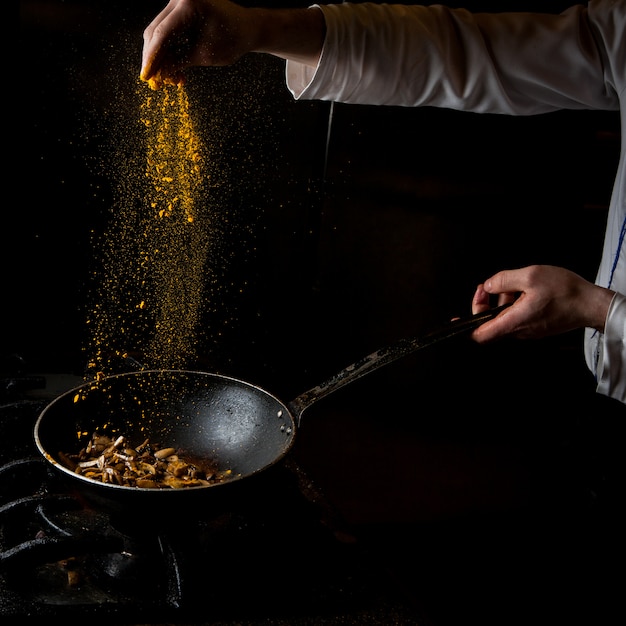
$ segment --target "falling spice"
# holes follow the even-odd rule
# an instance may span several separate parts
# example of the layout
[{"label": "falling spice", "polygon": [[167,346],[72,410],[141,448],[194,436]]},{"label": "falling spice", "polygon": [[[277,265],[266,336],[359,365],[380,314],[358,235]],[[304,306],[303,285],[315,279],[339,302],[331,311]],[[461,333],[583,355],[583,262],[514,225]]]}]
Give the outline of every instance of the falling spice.
[{"label": "falling spice", "polygon": [[145,161],[142,165],[137,158],[127,161],[120,203],[111,226],[102,243],[103,263],[98,279],[100,292],[88,321],[91,326],[91,346],[96,348],[89,366],[99,372],[116,369],[111,360],[138,351],[143,362],[157,368],[185,368],[196,358],[197,329],[200,322],[207,274],[207,258],[216,235],[208,215],[198,206],[202,191],[209,181],[203,166],[206,156],[191,115],[188,95],[184,87],[168,86],[156,92],[139,83],[144,93],[140,109],[140,119],[145,139]]},{"label": "falling spice", "polygon": [[190,115],[189,101],[184,87],[167,86],[160,90],[149,92],[142,107],[142,121],[146,128],[147,140],[146,174],[152,192],[148,200],[153,220],[148,242],[150,246],[143,251],[146,264],[150,266],[153,283],[152,298],[138,303],[138,307],[153,309],[155,322],[154,333],[146,350],[147,359],[162,366],[181,367],[194,357],[196,330],[199,322],[203,295],[204,269],[209,243],[204,221],[197,208],[198,193],[203,178],[201,144]]},{"label": "falling spice", "polygon": [[91,379],[134,369],[139,365],[156,369],[203,369],[225,371],[253,363],[253,358],[265,359],[266,353],[257,339],[268,331],[260,285],[276,282],[259,262],[259,235],[264,243],[263,256],[283,265],[281,248],[269,245],[266,217],[285,212],[284,205],[274,199],[275,188],[284,177],[291,177],[291,169],[276,167],[284,158],[275,139],[276,123],[282,112],[275,92],[282,87],[282,66],[254,56],[230,68],[213,68],[181,86],[168,85],[156,91],[134,74],[136,82],[121,81],[122,88],[107,93],[110,104],[100,122],[106,142],[97,164],[111,186],[112,198],[106,202],[107,220],[92,232],[92,264],[85,307],[86,326],[83,346],[88,362],[86,378]]}]

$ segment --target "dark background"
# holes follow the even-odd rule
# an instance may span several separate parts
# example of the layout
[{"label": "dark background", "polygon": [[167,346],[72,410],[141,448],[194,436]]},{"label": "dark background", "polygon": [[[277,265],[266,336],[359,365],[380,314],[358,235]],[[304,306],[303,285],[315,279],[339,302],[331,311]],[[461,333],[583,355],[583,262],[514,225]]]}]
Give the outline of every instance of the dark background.
[{"label": "dark background", "polygon": [[[285,88],[283,62],[266,55],[250,55],[231,68],[196,68],[189,72],[188,91],[209,149],[208,175],[218,182],[207,192],[207,209],[229,225],[222,237],[223,256],[209,260],[220,273],[220,291],[207,294],[208,310],[198,334],[198,363],[188,364],[244,378],[289,398],[314,385],[352,361],[399,338],[426,332],[455,316],[468,314],[475,286],[497,270],[537,263],[561,264],[593,280],[599,260],[607,208],[619,151],[619,120],[616,113],[566,111],[531,117],[481,115],[429,108],[409,109],[293,101]],[[91,347],[86,322],[100,280],[96,240],[118,216],[134,179],[143,177],[143,137],[137,114],[147,87],[138,81],[143,29],[162,7],[160,1],[25,1],[21,2],[20,84],[15,100],[20,123],[18,173],[20,192],[5,212],[2,232],[4,309],[0,353],[22,355],[33,370],[82,373]],[[539,419],[536,393],[550,421],[570,408],[618,412],[613,402],[598,408],[593,379],[584,365],[581,331],[536,342],[507,342],[480,348],[465,341],[435,349],[380,372],[362,388],[376,386],[383,401],[410,393],[450,415],[464,414],[473,397],[515,403]],[[566,2],[520,2],[465,3],[474,10],[559,10]]]},{"label": "dark background", "polygon": [[[204,128],[209,140],[227,137],[211,164],[233,183],[222,199],[233,229],[228,240],[231,264],[224,272],[233,286],[203,325],[200,366],[252,381],[287,401],[363,355],[402,337],[426,332],[454,316],[468,314],[475,285],[497,270],[537,263],[561,264],[593,280],[600,255],[606,212],[619,152],[619,118],[611,112],[561,112],[522,119],[424,108],[416,110],[293,102],[284,86],[282,61],[253,55],[233,67],[190,71],[189,90],[196,107],[208,110]],[[294,455],[331,496],[340,512],[395,565],[412,571],[402,582],[437,608],[442,620],[463,610],[486,620],[503,605],[519,615],[549,601],[554,612],[571,605],[571,616],[611,605],[612,584],[593,578],[614,552],[608,533],[616,494],[622,492],[623,407],[597,396],[583,357],[581,332],[534,342],[507,342],[481,347],[462,340],[417,354],[359,381],[307,411]],[[19,186],[4,208],[1,355],[20,354],[30,370],[81,374],[85,366],[85,327],[95,255],[93,236],[105,229],[120,193],[116,160],[121,152],[135,150],[139,68],[143,30],[165,1],[20,1],[19,86],[9,91],[9,113],[17,119],[18,160],[6,186]],[[465,2],[474,10],[561,10],[566,2]],[[561,595],[552,588],[554,578],[567,582],[570,591]]]},{"label": "dark background", "polygon": [[[471,114],[427,108],[363,107],[292,101],[284,85],[282,62],[264,55],[251,55],[232,68],[199,68],[190,72],[189,90],[211,148],[211,168],[230,182],[219,207],[233,221],[229,276],[248,293],[224,292],[223,313],[236,319],[232,335],[222,339],[241,355],[224,358],[207,329],[206,357],[214,368],[228,368],[253,377],[260,367],[280,377],[298,367],[312,372],[317,362],[323,375],[386,342],[429,329],[455,315],[466,314],[475,285],[498,269],[536,263],[565,265],[591,279],[595,274],[619,145],[618,115],[596,112],[563,112],[527,118]],[[115,216],[115,202],[124,201],[124,186],[132,176],[126,163],[141,162],[142,146],[136,126],[142,95],[138,78],[143,28],[162,6],[160,2],[21,1],[20,87],[14,100],[20,121],[18,201],[5,212],[6,295],[5,351],[20,350],[36,362],[48,354],[44,367],[79,368],[95,254],[93,240]],[[560,8],[565,2],[519,2],[505,9]],[[493,2],[464,4],[476,10],[505,8]],[[316,381],[313,372],[293,381],[296,386]],[[219,311],[206,324],[220,326]],[[563,340],[579,348],[579,336]]]}]

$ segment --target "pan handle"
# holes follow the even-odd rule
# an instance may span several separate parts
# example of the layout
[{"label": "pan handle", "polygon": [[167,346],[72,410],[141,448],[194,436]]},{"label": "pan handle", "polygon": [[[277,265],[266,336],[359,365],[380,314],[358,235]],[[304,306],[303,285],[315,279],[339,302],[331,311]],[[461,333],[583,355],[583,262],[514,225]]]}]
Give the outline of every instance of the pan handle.
[{"label": "pan handle", "polygon": [[288,408],[299,425],[302,413],[314,403],[340,388],[390,363],[424,348],[469,332],[495,317],[510,305],[509,303],[488,310],[484,312],[450,322],[440,328],[425,335],[402,339],[391,345],[378,350],[348,366],[324,382],[301,394],[288,404]]}]

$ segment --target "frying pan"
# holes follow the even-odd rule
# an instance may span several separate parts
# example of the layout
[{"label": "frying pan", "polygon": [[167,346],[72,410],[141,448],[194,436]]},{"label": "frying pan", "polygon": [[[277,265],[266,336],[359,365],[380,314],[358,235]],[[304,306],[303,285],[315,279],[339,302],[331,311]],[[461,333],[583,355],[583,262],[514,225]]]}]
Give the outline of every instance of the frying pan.
[{"label": "frying pan", "polygon": [[[497,315],[504,307],[498,307],[471,317],[450,322],[439,329],[421,337],[408,338],[368,355],[286,404],[264,389],[236,378],[200,371],[174,370],[142,370],[119,374],[86,383],[62,394],[47,405],[39,415],[34,428],[35,442],[43,457],[84,495],[100,504],[120,510],[167,511],[190,502],[195,504],[199,493],[224,491],[263,472],[278,463],[291,450],[304,411],[314,403],[340,388],[383,366],[423,348],[468,332]],[[143,488],[98,482],[75,473],[62,464],[59,454],[77,452],[96,430],[113,436],[122,434],[135,446],[147,438],[168,447],[180,448],[191,456],[214,460],[222,471],[230,468],[232,479],[207,485],[165,489]]]}]

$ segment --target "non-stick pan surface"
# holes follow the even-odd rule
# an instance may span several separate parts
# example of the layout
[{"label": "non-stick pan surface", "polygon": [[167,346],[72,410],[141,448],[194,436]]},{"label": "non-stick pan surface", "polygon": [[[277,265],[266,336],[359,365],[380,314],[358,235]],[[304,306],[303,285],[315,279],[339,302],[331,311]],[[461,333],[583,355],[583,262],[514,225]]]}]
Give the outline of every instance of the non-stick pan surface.
[{"label": "non-stick pan surface", "polygon": [[[292,446],[302,413],[310,405],[339,388],[381,367],[417,350],[472,330],[501,311],[502,307],[462,320],[457,320],[423,337],[407,339],[373,353],[349,366],[328,380],[285,404],[265,390],[245,381],[207,372],[178,370],[144,370],[116,375],[82,385],[61,395],[44,408],[36,423],[34,433],[36,444],[46,460],[92,495],[117,503],[144,503],[182,501],[198,494],[237,483],[274,465],[288,453]],[[189,455],[216,461],[220,470],[230,470],[232,478],[211,485],[173,489],[138,488],[98,482],[75,473],[63,465],[59,453],[76,453],[95,431],[115,436],[123,435],[135,447],[147,438],[164,446],[179,448]]]}]

